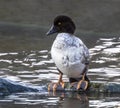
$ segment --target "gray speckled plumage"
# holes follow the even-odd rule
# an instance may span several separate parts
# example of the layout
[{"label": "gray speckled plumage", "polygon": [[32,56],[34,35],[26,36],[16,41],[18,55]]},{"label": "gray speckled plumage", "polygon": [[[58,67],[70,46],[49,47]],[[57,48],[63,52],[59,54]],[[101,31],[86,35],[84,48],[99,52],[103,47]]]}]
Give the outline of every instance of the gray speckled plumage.
[{"label": "gray speckled plumage", "polygon": [[89,53],[88,49],[82,41],[78,38],[72,34],[66,33],[59,33],[56,38],[52,46],[51,51],[52,58],[58,68],[63,74],[67,75],[67,77],[70,77],[75,78],[80,77],[85,67],[85,63],[89,62]]}]

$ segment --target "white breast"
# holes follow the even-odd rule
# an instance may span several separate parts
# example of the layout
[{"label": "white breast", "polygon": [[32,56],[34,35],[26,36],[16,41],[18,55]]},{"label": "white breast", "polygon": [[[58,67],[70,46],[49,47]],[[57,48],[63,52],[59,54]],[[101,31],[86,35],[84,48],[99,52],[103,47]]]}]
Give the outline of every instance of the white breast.
[{"label": "white breast", "polygon": [[71,77],[75,78],[80,77],[81,73],[82,73],[84,68],[85,68],[85,63],[88,58],[89,60],[89,53],[87,48],[80,39],[74,36],[67,33],[59,33],[56,38],[52,46],[51,50],[51,54],[52,58],[55,63],[57,67],[61,72],[69,77]]}]

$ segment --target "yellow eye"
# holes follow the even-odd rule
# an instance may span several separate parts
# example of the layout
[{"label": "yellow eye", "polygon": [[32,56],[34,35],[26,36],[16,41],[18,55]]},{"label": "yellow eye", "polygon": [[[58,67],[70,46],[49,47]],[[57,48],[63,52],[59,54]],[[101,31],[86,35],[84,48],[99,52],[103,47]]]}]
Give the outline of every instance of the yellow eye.
[{"label": "yellow eye", "polygon": [[63,23],[59,22],[58,25],[61,25]]}]

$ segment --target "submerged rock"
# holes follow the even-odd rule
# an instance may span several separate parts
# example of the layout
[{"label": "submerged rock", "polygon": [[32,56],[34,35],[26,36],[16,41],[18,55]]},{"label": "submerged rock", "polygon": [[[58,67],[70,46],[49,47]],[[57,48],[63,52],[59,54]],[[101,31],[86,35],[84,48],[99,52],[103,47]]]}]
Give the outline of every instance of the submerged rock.
[{"label": "submerged rock", "polygon": [[23,92],[38,92],[39,90],[39,89],[32,87],[26,86],[28,85],[23,85],[17,82],[14,82],[10,80],[2,78],[0,78],[0,95],[8,95],[12,93]]}]

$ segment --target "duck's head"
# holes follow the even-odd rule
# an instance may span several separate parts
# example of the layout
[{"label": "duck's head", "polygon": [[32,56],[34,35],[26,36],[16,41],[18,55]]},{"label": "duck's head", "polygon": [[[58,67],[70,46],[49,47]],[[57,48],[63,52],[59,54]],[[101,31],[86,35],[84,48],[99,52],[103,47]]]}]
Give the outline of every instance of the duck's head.
[{"label": "duck's head", "polygon": [[75,32],[75,28],[76,28],[74,23],[70,17],[62,15],[58,16],[54,19],[54,22],[52,26],[48,32],[47,31],[47,35],[50,35],[54,33],[68,33],[73,34]]}]

